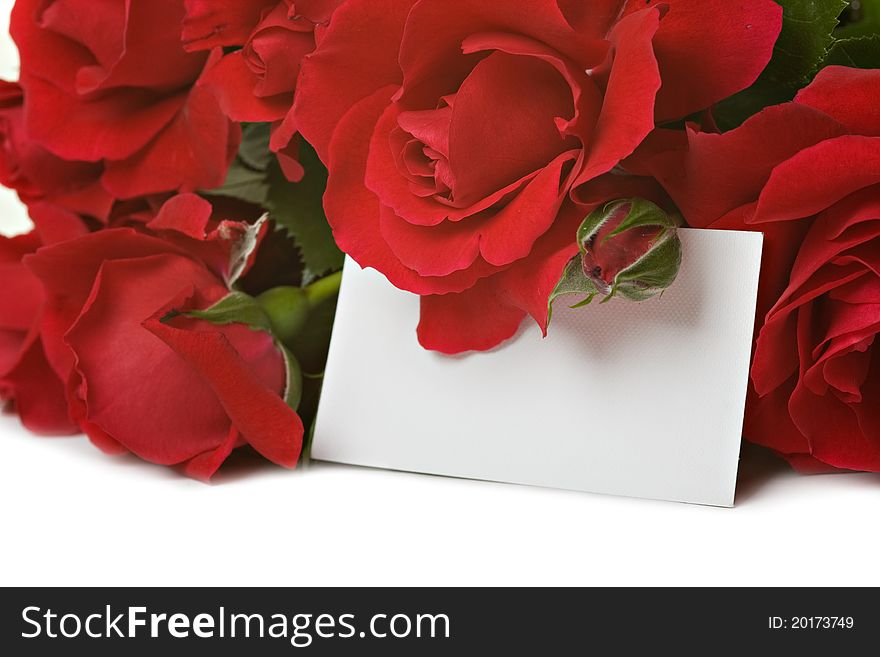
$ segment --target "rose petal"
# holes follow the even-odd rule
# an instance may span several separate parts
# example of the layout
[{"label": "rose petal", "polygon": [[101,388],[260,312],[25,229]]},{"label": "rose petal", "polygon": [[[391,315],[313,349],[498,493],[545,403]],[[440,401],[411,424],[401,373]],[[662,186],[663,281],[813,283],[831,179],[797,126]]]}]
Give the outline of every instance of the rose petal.
[{"label": "rose petal", "polygon": [[570,121],[574,115],[573,96],[571,88],[563,76],[550,64],[540,59],[496,51],[478,63],[462,84],[456,96],[449,128],[449,162],[454,178],[453,199],[457,205],[469,205],[536,171],[569,148],[554,120]]},{"label": "rose petal", "polygon": [[129,157],[145,146],[175,119],[187,100],[185,95],[174,94],[157,101],[154,94],[142,89],[117,90],[112,94],[85,101],[63,91],[59,88],[36,77],[23,77],[27,92],[25,100],[25,117],[31,136],[48,150],[60,157],[73,160],[97,161],[104,158],[117,159]]},{"label": "rose petal", "polygon": [[796,330],[799,314],[809,309],[810,303],[833,289],[864,275],[864,270],[856,266],[837,268],[829,266],[822,269],[805,285],[791,289],[779,301],[769,315],[757,339],[752,377],[757,392],[762,396],[767,394],[786,380],[798,369],[797,349]]},{"label": "rose petal", "polygon": [[[855,135],[847,135],[825,141],[803,150],[775,168],[761,194],[753,222],[782,221],[808,217],[821,211],[855,191],[880,182],[880,138]],[[840,166],[841,162],[858,162],[858,167]]]},{"label": "rose petal", "polygon": [[611,170],[623,159],[631,154],[654,128],[654,100],[661,83],[652,45],[652,40],[659,26],[659,12],[652,10],[627,17],[616,24],[610,36],[615,50],[601,112],[587,151],[587,160],[574,185],[581,185]]},{"label": "rose petal", "polygon": [[[421,0],[413,8],[406,22],[406,29],[400,44],[400,66],[404,73],[406,94],[400,99],[404,105],[425,109],[423,102],[449,92],[440,89],[454,81],[460,83],[479,59],[462,53],[461,45],[472,34],[505,32],[521,35],[553,47],[586,70],[600,63],[607,52],[607,44],[592,35],[575,31],[567,21],[555,0],[508,0],[503,3],[488,3],[483,0],[458,0],[455,5],[454,18],[450,18],[449,3],[445,0]],[[334,23],[339,14],[334,15]]]},{"label": "rose petal", "polygon": [[759,399],[751,390],[747,401],[744,431],[744,437],[751,442],[771,448],[785,455],[810,454],[810,443],[797,427],[792,420],[788,405],[794,386],[795,379],[792,378]]},{"label": "rose petal", "polygon": [[[663,84],[657,96],[656,115],[659,123],[682,118],[706,108],[750,86],[769,63],[782,25],[782,8],[771,0],[752,0],[748,2],[731,3],[727,0],[664,0],[653,4],[669,6],[653,42]],[[639,12],[652,0],[627,0],[627,11]]]},{"label": "rose petal", "polygon": [[[304,62],[298,83],[298,90],[293,111],[297,125],[309,143],[313,145],[323,161],[328,162],[330,141],[336,127],[344,115],[358,102],[390,84],[400,84],[402,77],[397,60],[400,41],[407,16],[415,0],[349,0],[340,6],[323,36],[319,49]],[[369,25],[369,29],[362,29],[362,25]]]},{"label": "rose petal", "polygon": [[451,355],[473,350],[484,351],[495,347],[513,336],[517,331],[526,313],[508,303],[497,286],[496,276],[479,282],[467,291],[457,294],[422,296],[420,319],[417,332],[420,344],[427,349]]},{"label": "rose petal", "polygon": [[231,427],[226,440],[213,450],[198,455],[189,460],[185,466],[185,471],[188,476],[203,481],[209,481],[235,448],[242,442],[237,428]]},{"label": "rose petal", "polygon": [[111,252],[116,259],[137,258],[169,253],[186,254],[169,242],[138,233],[128,227],[95,232],[80,238],[42,248],[37,254],[25,258],[25,265],[42,281],[48,299],[42,322],[42,336],[47,359],[62,380],[67,380],[73,367],[73,358],[62,337],[76,320],[89,295],[102,264]]},{"label": "rose petal", "polygon": [[39,23],[38,16],[47,4],[44,0],[18,0],[13,4],[10,20],[10,32],[18,47],[21,59],[27,63],[27,73],[35,77],[45,80],[69,93],[74,93],[77,72],[82,66],[94,63],[94,57],[83,44],[77,43],[61,34],[43,28]]},{"label": "rose petal", "polygon": [[392,138],[398,131],[398,117],[405,116],[404,122],[410,121],[410,114],[402,114],[398,104],[388,104],[375,124],[364,129],[373,130],[363,183],[378,197],[381,202],[394,210],[398,216],[410,223],[419,226],[435,226],[447,220],[457,222],[474,216],[511,197],[536,176],[539,171],[530,172],[521,179],[493,192],[471,204],[465,203],[461,208],[445,199],[430,195],[426,196],[413,193],[413,182],[401,171],[398,154],[392,150],[397,142]]},{"label": "rose petal", "polygon": [[161,208],[155,218],[146,225],[153,231],[173,231],[190,238],[197,240],[206,240],[208,226],[213,212],[213,208],[210,202],[195,194],[179,194],[168,200]]},{"label": "rose petal", "polygon": [[880,444],[862,431],[858,418],[848,405],[831,395],[816,395],[800,384],[793,393],[789,405],[792,419],[811,445],[809,453],[815,458],[834,467],[855,470],[880,471]]},{"label": "rose petal", "polygon": [[0,371],[0,394],[14,399],[17,412],[23,424],[29,431],[44,435],[69,435],[77,432],[77,428],[70,419],[63,384],[48,364],[39,339],[35,333],[25,341],[20,357],[14,367],[5,374]]},{"label": "rose petal", "polygon": [[198,189],[210,189],[222,186],[240,140],[240,127],[230,123],[220,109],[214,97],[206,90],[196,86],[190,91],[185,105],[172,122],[145,148],[135,155],[125,160],[108,162],[102,181],[106,188],[119,198],[131,198],[169,190],[192,191]]},{"label": "rose petal", "polygon": [[221,58],[217,63],[206,71],[200,83],[216,97],[223,112],[232,120],[242,122],[272,122],[282,119],[292,104],[293,98],[292,93],[266,97],[260,97],[254,92],[260,80],[247,66],[242,51],[236,51]]},{"label": "rose petal", "polygon": [[11,238],[0,235],[0,281],[0,328],[17,331],[27,332],[39,317],[44,300],[44,295],[41,283],[22,263],[22,259],[26,254],[34,252],[39,246],[36,234],[32,234]]},{"label": "rose petal", "polygon": [[329,150],[331,160],[327,190],[325,194],[325,209],[339,247],[356,261],[379,270],[397,287],[419,294],[444,294],[448,292],[459,292],[470,287],[479,279],[497,270],[486,265],[470,269],[445,277],[423,277],[413,270],[404,266],[391,250],[381,235],[379,226],[381,207],[378,198],[364,186],[365,167],[371,139],[371,131],[378,117],[385,109],[396,88],[390,85],[354,106],[340,123]]},{"label": "rose petal", "polygon": [[[205,63],[206,55],[186,53],[181,45],[179,27],[184,13],[180,0],[153,0],[149,3],[130,2],[124,3],[112,3],[124,17],[124,25],[106,20],[114,14],[106,4],[99,9],[94,7],[94,0],[60,0],[67,6],[66,26],[72,29],[73,40],[87,45],[95,53],[94,43],[109,43],[101,49],[106,53],[96,53],[98,61],[96,65],[82,67],[77,71],[75,88],[78,94],[85,95],[98,90],[126,87],[150,88],[163,93],[191,84],[198,76]],[[99,24],[91,25],[84,17],[90,15],[98,20]],[[59,1],[55,1],[48,6],[47,13],[59,6]],[[30,60],[26,53],[22,60],[27,66]]]},{"label": "rose petal", "polygon": [[279,0],[183,0],[186,12],[183,22],[182,42],[188,51],[209,50],[219,46],[240,46],[244,44],[264,12],[276,5]]},{"label": "rose petal", "polygon": [[795,103],[810,106],[827,114],[846,126],[852,133],[870,136],[880,136],[880,116],[876,110],[878,96],[880,96],[880,71],[872,69],[860,69],[836,66],[828,66],[821,70],[810,85],[800,91],[795,99]]},{"label": "rose petal", "polygon": [[[161,323],[156,317],[146,322],[145,327],[159,338],[196,371],[211,388],[234,426],[244,440],[270,461],[288,468],[295,467],[301,454],[304,429],[301,418],[282,400],[279,387],[271,386],[255,374],[253,366],[243,360],[241,353],[226,334],[216,331],[192,331]],[[261,335],[243,327],[239,328],[252,334],[250,340]],[[266,334],[262,334],[262,341],[270,340]],[[280,362],[280,355],[276,350],[275,359]],[[240,333],[238,340],[242,340],[246,334]]]},{"label": "rose petal", "polygon": [[571,61],[547,45],[527,39],[520,35],[500,33],[470,35],[462,44],[462,49],[465,54],[476,52],[495,50],[515,55],[529,56],[549,63],[561,74],[570,87],[573,99],[574,115],[569,121],[557,118],[557,126],[562,133],[579,137],[583,143],[588,143],[602,107],[602,96],[593,78]]},{"label": "rose petal", "polygon": [[576,152],[560,156],[544,169],[500,210],[493,210],[460,222],[447,222],[431,227],[416,226],[399,218],[389,209],[383,210],[380,219],[380,228],[384,239],[403,264],[424,276],[446,276],[470,267],[481,256],[486,262],[499,267],[508,265],[528,255],[536,241],[553,225],[565,195],[564,171],[577,157]]},{"label": "rose petal", "polygon": [[[838,397],[850,403],[857,403],[862,401],[861,387],[866,381],[871,362],[871,354],[865,351],[853,350],[824,361],[821,371],[824,380],[838,392]],[[880,325],[880,312],[875,311],[875,317]]]},{"label": "rose petal", "polygon": [[578,228],[589,213],[591,209],[571,203],[566,203],[561,210],[556,221],[551,229],[537,241],[531,253],[504,272],[499,275],[499,288],[503,290],[506,299],[512,304],[528,313],[535,320],[546,335],[549,320],[548,305],[549,298],[561,279],[565,267],[578,250],[576,235]]},{"label": "rose petal", "polygon": [[206,289],[215,301],[225,293],[217,278],[188,258],[165,254],[137,259],[108,261],[102,267],[80,315],[65,337],[76,358],[76,369],[83,383],[80,393],[85,403],[87,421],[99,427],[116,441],[145,460],[166,465],[180,463],[221,444],[228,434],[229,420],[209,385],[177,355],[140,324],[184,290]]},{"label": "rose petal", "polygon": [[589,33],[595,38],[600,39],[605,38],[614,23],[620,17],[627,0],[591,0],[587,3],[582,0],[558,0],[558,5],[568,21],[578,32]]},{"label": "rose petal", "polygon": [[713,134],[687,129],[688,150],[679,155],[680,161],[660,160],[649,166],[649,171],[657,176],[683,213],[689,224],[695,227],[707,227],[732,210],[757,199],[775,167],[813,145],[845,133],[843,126],[821,113],[803,106],[787,104],[768,108],[746,121],[741,127],[722,134]]}]

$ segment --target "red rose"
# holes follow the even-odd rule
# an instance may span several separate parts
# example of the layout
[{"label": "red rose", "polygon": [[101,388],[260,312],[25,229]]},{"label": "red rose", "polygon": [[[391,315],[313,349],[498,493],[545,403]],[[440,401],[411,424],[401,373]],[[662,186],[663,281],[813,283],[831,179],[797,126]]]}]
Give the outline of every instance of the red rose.
[{"label": "red rose", "polygon": [[223,115],[214,97],[196,83],[209,61],[209,53],[185,53],[180,40],[180,23],[183,17],[183,0],[114,0],[97,4],[90,0],[17,0],[12,13],[11,31],[21,54],[21,84],[24,91],[24,122],[28,139],[64,160],[88,163],[101,170],[101,185],[115,198],[125,199],[153,193],[221,186],[237,147],[240,130]]},{"label": "red rose", "polygon": [[41,330],[49,362],[66,385],[72,416],[97,446],[109,452],[129,451],[158,464],[184,464],[187,474],[202,479],[210,478],[234,448],[248,443],[270,460],[290,468],[298,462],[304,428],[298,416],[283,400],[287,383],[284,357],[270,335],[236,324],[221,327],[185,316],[188,311],[206,309],[228,294],[230,284],[240,273],[255,239],[254,230],[243,224],[211,221],[211,205],[197,197],[184,195],[170,200],[147,227],[164,239],[127,228],[109,229],[44,248],[25,262],[43,284],[48,299]]},{"label": "red rose", "polygon": [[280,0],[183,0],[185,12],[182,24],[182,41],[186,50],[191,52],[222,47],[240,46],[246,42],[253,29],[264,14],[277,4]]},{"label": "red rose", "polygon": [[114,200],[101,184],[102,167],[99,163],[70,161],[59,158],[32,140],[27,134],[24,123],[23,94],[20,85],[0,80],[0,183],[17,191],[22,201],[37,213],[47,205],[58,211],[67,211],[73,214],[104,218],[108,216]]},{"label": "red rose", "polygon": [[781,452],[797,467],[809,471],[825,467],[880,471],[880,355],[873,343],[880,328],[880,114],[875,110],[880,93],[880,71],[828,67],[791,103],[766,109],[736,130],[720,135],[689,132],[686,153],[670,152],[650,164],[692,226],[764,231],[766,252],[761,289],[761,317],[766,317],[758,338],[752,374],[753,388],[745,428],[746,438]]},{"label": "red rose", "polygon": [[75,433],[76,428],[69,418],[63,384],[47,362],[40,337],[40,320],[43,312],[44,296],[40,281],[21,263],[24,257],[35,252],[42,244],[41,236],[36,230],[30,234],[12,238],[0,236],[0,307],[0,400],[11,400],[24,425],[33,432],[50,435]]},{"label": "red rose", "polygon": [[[721,0],[633,1],[515,0],[507,2],[424,0],[348,0],[337,10],[317,49],[303,64],[294,110],[295,122],[331,170],[325,204],[338,244],[362,265],[377,268],[399,287],[423,296],[419,339],[425,347],[449,353],[492,347],[512,336],[528,312],[545,328],[548,298],[576,250],[575,230],[598,199],[591,185],[609,186],[608,174],[644,140],[657,123],[685,117],[749,85],[767,64],[781,24],[781,8],[769,0],[729,3]],[[614,198],[639,195],[614,189]]]},{"label": "red rose", "polygon": [[302,59],[316,48],[316,30],[321,30],[342,0],[239,0],[233,2],[218,2],[207,0],[186,0],[186,14],[183,37],[188,50],[196,51],[217,46],[241,46],[240,50],[229,53],[207,72],[204,79],[205,86],[216,94],[224,111],[233,120],[241,122],[272,122],[271,150],[277,153],[285,174],[292,180],[299,180],[304,173],[297,161],[298,143],[293,139],[296,131],[290,112]]}]

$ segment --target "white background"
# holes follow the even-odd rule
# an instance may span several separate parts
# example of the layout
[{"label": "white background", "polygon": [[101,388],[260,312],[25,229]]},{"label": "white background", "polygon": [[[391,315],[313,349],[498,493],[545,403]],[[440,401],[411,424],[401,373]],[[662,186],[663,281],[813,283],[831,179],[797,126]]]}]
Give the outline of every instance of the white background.
[{"label": "white background", "polygon": [[[735,510],[718,509],[325,465],[291,473],[247,459],[237,459],[210,487],[128,457],[106,457],[82,438],[47,439],[27,435],[14,416],[0,416],[0,585],[859,585],[880,585],[879,528],[880,475],[796,476],[763,451],[747,450]],[[6,234],[27,228],[22,211],[7,190],[0,190],[0,230]],[[16,67],[13,48],[0,40],[0,75],[14,79]],[[0,0],[4,22],[12,0]]]}]

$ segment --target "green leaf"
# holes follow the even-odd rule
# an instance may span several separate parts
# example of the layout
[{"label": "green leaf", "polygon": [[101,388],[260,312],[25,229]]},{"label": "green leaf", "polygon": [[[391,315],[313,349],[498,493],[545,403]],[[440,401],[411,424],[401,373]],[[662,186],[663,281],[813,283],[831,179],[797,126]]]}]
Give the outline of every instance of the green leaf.
[{"label": "green leaf", "polygon": [[835,32],[835,36],[840,39],[864,36],[871,36],[880,33],[880,0],[852,0],[843,15],[841,25]]},{"label": "green leaf", "polygon": [[269,145],[270,139],[270,123],[250,123],[242,126],[242,139],[238,154],[238,158],[248,167],[254,170],[266,172],[273,158]]},{"label": "green leaf", "polygon": [[737,128],[749,118],[767,107],[792,101],[796,94],[796,90],[780,84],[760,80],[751,87],[717,104],[713,111],[713,115],[720,131],[725,132]]},{"label": "green leaf", "polygon": [[328,272],[337,271],[342,267],[344,256],[336,245],[323,208],[323,197],[327,181],[327,172],[311,145],[302,143],[299,159],[305,170],[305,177],[300,183],[289,183],[277,163],[270,164],[268,177],[269,187],[267,206],[273,219],[294,238],[301,251],[306,269],[305,280],[313,280]]},{"label": "green leaf", "polygon": [[833,33],[838,24],[839,17],[847,5],[846,0],[776,0],[784,9],[782,30],[775,47],[773,58],[762,76],[763,80],[792,87],[800,87],[807,83],[822,65],[833,41]]},{"label": "green leaf", "polygon": [[271,323],[268,316],[256,299],[242,292],[233,292],[206,310],[187,312],[187,316],[206,321],[216,325],[226,325],[236,323],[244,324],[254,329],[271,332]]},{"label": "green leaf", "polygon": [[213,190],[207,190],[202,193],[211,196],[222,196],[237,199],[260,206],[265,206],[269,188],[266,172],[255,170],[246,165],[241,159],[235,159],[228,172],[226,180],[222,186]]},{"label": "green leaf", "polygon": [[826,63],[830,65],[837,65],[868,69],[873,68],[880,68],[880,34],[874,34],[870,36],[854,37],[837,40],[834,44],[830,52]]},{"label": "green leaf", "polygon": [[806,85],[823,65],[834,42],[834,31],[841,13],[847,4],[847,0],[775,0],[783,9],[783,24],[781,33],[776,43],[772,59],[763,73],[751,87],[717,104],[712,114],[722,132],[734,129],[766,107],[791,101],[799,89]]}]

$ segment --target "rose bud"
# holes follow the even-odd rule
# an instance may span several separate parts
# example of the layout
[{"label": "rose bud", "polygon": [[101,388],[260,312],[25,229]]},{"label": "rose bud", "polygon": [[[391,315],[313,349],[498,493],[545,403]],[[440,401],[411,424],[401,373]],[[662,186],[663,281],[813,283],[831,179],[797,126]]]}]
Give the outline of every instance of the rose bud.
[{"label": "rose bud", "polygon": [[583,273],[594,285],[597,293],[609,299],[617,295],[633,301],[641,301],[654,297],[670,286],[677,276],[681,262],[681,245],[677,232],[677,222],[659,207],[643,198],[612,202],[596,210],[584,221],[578,232],[578,243],[580,247]]}]

